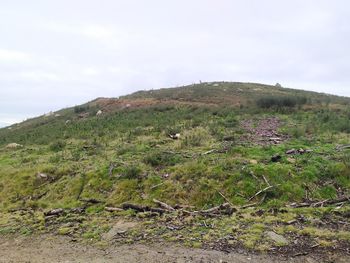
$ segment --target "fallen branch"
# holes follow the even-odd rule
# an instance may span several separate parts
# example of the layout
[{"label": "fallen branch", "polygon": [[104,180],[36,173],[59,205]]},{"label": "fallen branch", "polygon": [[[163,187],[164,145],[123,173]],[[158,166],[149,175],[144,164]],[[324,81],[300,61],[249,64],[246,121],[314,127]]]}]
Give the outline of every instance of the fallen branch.
[{"label": "fallen branch", "polygon": [[212,149],[212,150],[207,151],[203,153],[203,155],[207,155],[213,153],[217,151],[216,149]]},{"label": "fallen branch", "polygon": [[268,186],[272,186],[271,185],[268,181],[266,177],[263,175],[262,176],[265,182]]},{"label": "fallen branch", "polygon": [[105,202],[92,198],[88,199],[80,199],[80,201],[87,203],[96,204],[103,203]]},{"label": "fallen branch", "polygon": [[262,193],[263,193],[269,190],[270,189],[275,187],[274,185],[270,185],[265,188],[259,191],[251,197],[247,200],[250,201]]},{"label": "fallen branch", "polygon": [[349,149],[350,148],[350,144],[346,145],[338,145],[336,148],[337,151],[340,151],[345,149]]},{"label": "fallen branch", "polygon": [[236,211],[236,209],[232,207],[229,203],[225,203],[220,205],[206,210],[196,211],[193,213],[198,213],[204,215],[216,215],[221,214],[232,215],[232,213]]},{"label": "fallen branch", "polygon": [[225,195],[223,195],[219,190],[218,192],[224,199],[229,205],[230,203],[230,206],[234,206],[233,205]]},{"label": "fallen branch", "polygon": [[122,208],[112,207],[105,207],[105,210],[109,212],[117,212],[124,211]]},{"label": "fallen branch", "polygon": [[321,207],[336,204],[341,203],[350,202],[350,196],[346,196],[335,199],[327,199],[322,201],[312,202],[294,203],[290,204],[289,206],[294,208],[309,207]]},{"label": "fallen branch", "polygon": [[152,189],[153,189],[164,184],[165,183],[160,183],[155,185],[151,187],[149,188]]},{"label": "fallen branch", "polygon": [[170,211],[164,209],[158,208],[153,208],[148,206],[144,206],[127,203],[123,203],[125,204],[122,204],[122,209],[125,210],[131,209],[136,211],[139,212],[155,212],[161,214],[168,212]]},{"label": "fallen branch", "polygon": [[109,167],[109,171],[108,174],[110,178],[113,174],[113,171],[115,168],[116,167],[114,163],[111,163]]},{"label": "fallen branch", "polygon": [[153,202],[157,204],[164,209],[168,210],[169,211],[175,211],[175,209],[169,205],[165,203],[155,199],[153,199]]},{"label": "fallen branch", "polygon": [[46,217],[51,216],[57,216],[63,213],[64,211],[64,209],[60,208],[56,209],[55,209],[45,212],[44,214]]}]

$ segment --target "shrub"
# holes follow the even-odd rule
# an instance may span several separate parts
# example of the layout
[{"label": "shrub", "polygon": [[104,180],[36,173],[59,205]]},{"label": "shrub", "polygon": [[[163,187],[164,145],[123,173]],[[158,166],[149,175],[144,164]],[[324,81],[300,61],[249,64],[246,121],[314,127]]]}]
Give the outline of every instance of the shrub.
[{"label": "shrub", "polygon": [[65,147],[66,146],[66,142],[61,140],[57,140],[59,141],[53,142],[50,146],[50,150],[54,152],[62,151]]},{"label": "shrub", "polygon": [[306,104],[307,100],[305,97],[285,96],[268,96],[270,97],[265,97],[258,99],[256,103],[258,107],[267,109],[270,108],[284,108],[282,107],[292,108],[298,105],[302,105]]},{"label": "shrub", "polygon": [[74,109],[74,113],[81,113],[87,111],[89,108],[89,106],[75,106]]},{"label": "shrub", "polygon": [[125,178],[132,179],[139,179],[141,175],[142,170],[137,166],[131,165],[132,166],[127,166],[124,170],[123,174]]},{"label": "shrub", "polygon": [[174,165],[179,162],[180,162],[181,158],[180,156],[167,152],[162,152],[156,151],[158,152],[153,152],[149,154],[144,158],[144,162],[154,167],[159,166],[169,166]]}]

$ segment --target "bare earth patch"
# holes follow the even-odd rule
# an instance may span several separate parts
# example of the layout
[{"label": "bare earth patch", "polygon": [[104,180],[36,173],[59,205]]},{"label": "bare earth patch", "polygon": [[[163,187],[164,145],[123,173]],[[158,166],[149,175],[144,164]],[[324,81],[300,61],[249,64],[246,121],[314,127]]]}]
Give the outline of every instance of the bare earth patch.
[{"label": "bare earth patch", "polygon": [[288,139],[286,135],[278,133],[278,130],[282,123],[280,119],[276,117],[270,117],[259,120],[256,123],[252,120],[245,120],[240,122],[240,125],[245,132],[245,134],[241,137],[241,141],[247,141],[258,145],[262,145],[279,144]]},{"label": "bare earth patch", "polygon": [[[194,249],[184,248],[171,244],[163,243],[148,245],[132,244],[134,245],[110,245],[102,249],[95,246],[81,244],[67,237],[47,235],[39,236],[24,237],[4,236],[0,236],[0,263],[17,262],[22,263],[70,262],[132,262],[230,262],[234,263],[257,262],[265,263],[276,262],[287,262],[304,263],[323,262],[314,258],[303,256],[292,258],[282,258],[277,256],[248,254],[228,253],[212,250]],[[350,258],[345,256],[334,256],[331,262],[337,262],[341,263],[349,262]]]}]

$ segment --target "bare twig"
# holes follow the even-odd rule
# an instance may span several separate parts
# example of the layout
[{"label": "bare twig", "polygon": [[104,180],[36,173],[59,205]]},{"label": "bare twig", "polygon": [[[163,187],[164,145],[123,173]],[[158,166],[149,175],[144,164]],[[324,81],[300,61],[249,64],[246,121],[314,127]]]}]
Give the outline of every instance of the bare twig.
[{"label": "bare twig", "polygon": [[165,183],[160,183],[151,187],[150,188],[151,190],[155,188],[164,184]]},{"label": "bare twig", "polygon": [[265,182],[269,187],[270,185],[270,184],[267,179],[263,174],[262,176]]},{"label": "bare twig", "polygon": [[269,190],[270,189],[275,187],[274,185],[270,185],[268,186],[263,189],[259,191],[251,197],[250,197],[248,201],[250,201],[262,193],[263,193]]},{"label": "bare twig", "polygon": [[218,192],[224,199],[229,205],[230,203],[230,206],[234,206],[233,205],[225,195],[223,195],[223,193],[219,191]]}]

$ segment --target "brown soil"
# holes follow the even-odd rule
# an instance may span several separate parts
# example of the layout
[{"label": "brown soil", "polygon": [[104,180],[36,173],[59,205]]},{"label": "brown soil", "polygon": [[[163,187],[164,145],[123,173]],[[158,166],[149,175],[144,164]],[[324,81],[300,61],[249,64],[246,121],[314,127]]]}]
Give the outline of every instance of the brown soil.
[{"label": "brown soil", "polygon": [[136,244],[130,245],[110,245],[103,249],[98,247],[79,243],[69,237],[47,235],[43,236],[20,237],[8,236],[0,236],[0,263],[11,262],[16,263],[67,262],[131,262],[223,262],[231,262],[235,263],[256,262],[264,263],[283,262],[305,263],[322,262],[337,262],[341,263],[350,262],[350,257],[342,255],[332,255],[326,260],[322,260],[307,256],[300,256],[287,258],[271,255],[260,255],[241,253],[228,253],[212,250],[183,248],[172,244],[163,243],[147,245]]},{"label": "brown soil", "polygon": [[288,139],[288,136],[278,133],[278,130],[282,123],[280,119],[276,117],[272,117],[268,118],[262,119],[256,122],[252,120],[247,120],[241,121],[240,125],[245,132],[245,134],[241,137],[241,141],[247,141],[255,144],[262,145],[277,144],[281,143],[287,139]]}]

